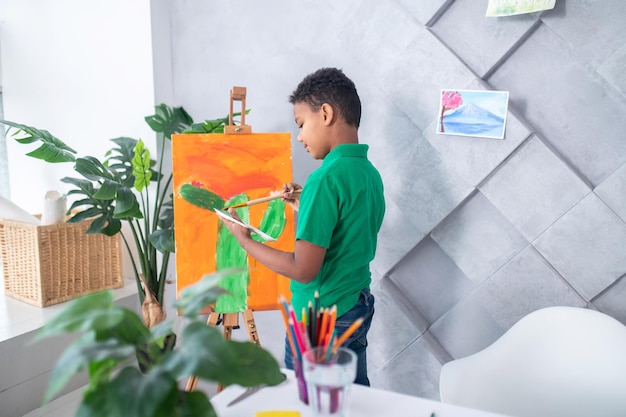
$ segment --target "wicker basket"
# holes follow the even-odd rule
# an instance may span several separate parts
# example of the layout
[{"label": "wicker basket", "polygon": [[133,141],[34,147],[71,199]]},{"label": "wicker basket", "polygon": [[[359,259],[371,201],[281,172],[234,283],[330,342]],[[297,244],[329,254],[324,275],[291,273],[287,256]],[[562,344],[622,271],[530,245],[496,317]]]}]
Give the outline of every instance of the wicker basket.
[{"label": "wicker basket", "polygon": [[36,306],[43,307],[63,302],[88,293],[107,289],[118,288],[124,286],[121,269],[120,235],[110,237],[100,234],[85,234],[92,220],[83,221],[79,223],[62,223],[42,226],[5,220],[0,220],[0,250],[2,262],[5,295],[12,297]]}]

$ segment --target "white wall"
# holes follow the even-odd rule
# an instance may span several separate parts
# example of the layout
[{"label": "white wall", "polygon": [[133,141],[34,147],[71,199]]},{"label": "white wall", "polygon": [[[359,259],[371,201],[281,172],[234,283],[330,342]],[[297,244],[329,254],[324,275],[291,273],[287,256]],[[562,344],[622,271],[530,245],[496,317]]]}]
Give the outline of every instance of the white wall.
[{"label": "white wall", "polygon": [[[156,156],[155,136],[142,118],[154,111],[154,99],[150,0],[87,2],[79,0],[0,0],[0,35],[5,119],[47,130],[75,149],[79,156],[91,155],[101,159],[112,144],[109,139],[121,136],[142,137]],[[7,137],[11,200],[33,214],[41,212],[43,195],[50,189],[65,191],[69,188],[59,180],[65,176],[76,176],[71,164],[53,165],[24,155],[36,146],[19,144]]]}]

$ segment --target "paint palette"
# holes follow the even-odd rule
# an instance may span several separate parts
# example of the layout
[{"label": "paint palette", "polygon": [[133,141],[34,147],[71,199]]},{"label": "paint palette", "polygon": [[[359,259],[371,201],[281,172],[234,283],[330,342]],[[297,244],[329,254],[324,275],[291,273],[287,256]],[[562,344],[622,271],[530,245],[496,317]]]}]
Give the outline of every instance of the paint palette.
[{"label": "paint palette", "polygon": [[266,241],[276,241],[276,239],[271,236],[252,226],[244,223],[236,219],[226,212],[218,209],[214,209],[215,213],[220,217],[227,220],[234,222],[248,229],[256,234]]}]

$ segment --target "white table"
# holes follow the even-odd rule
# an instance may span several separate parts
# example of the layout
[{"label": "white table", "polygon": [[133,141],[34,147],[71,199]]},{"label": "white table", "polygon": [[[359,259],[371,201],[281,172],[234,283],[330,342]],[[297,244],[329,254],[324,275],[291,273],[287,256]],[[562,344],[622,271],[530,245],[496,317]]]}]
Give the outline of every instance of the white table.
[{"label": "white table", "polygon": [[[421,398],[367,387],[356,384],[352,386],[349,401],[349,417],[389,416],[400,417],[430,417],[431,413],[435,413],[435,417],[503,417],[505,416],[484,411],[470,409]],[[231,406],[226,406],[229,402],[244,392],[244,388],[236,385],[230,386],[210,399],[219,417],[253,417],[257,411],[282,410],[299,410],[302,417],[313,417],[312,413],[308,406],[299,400],[296,380],[292,371],[283,370],[287,375],[287,380],[278,386],[264,388],[253,395]]]}]

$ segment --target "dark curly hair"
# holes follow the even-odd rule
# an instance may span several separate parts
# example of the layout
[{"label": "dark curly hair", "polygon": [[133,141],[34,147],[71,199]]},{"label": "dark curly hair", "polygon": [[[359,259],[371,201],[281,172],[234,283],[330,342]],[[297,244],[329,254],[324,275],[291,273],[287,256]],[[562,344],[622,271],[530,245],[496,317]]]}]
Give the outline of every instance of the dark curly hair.
[{"label": "dark curly hair", "polygon": [[303,79],[289,98],[289,103],[294,104],[301,102],[308,104],[313,111],[317,111],[325,103],[329,104],[342,115],[347,124],[359,127],[361,115],[361,103],[354,83],[344,74],[342,70],[335,68],[322,68],[308,75]]}]

